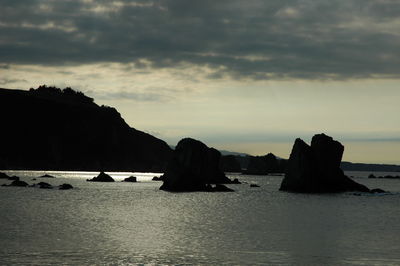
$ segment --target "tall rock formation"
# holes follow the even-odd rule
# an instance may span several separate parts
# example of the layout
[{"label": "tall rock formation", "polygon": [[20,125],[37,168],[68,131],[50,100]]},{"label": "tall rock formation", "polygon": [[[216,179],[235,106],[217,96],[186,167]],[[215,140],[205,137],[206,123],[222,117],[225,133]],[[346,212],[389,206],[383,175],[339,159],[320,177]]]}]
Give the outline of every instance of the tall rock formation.
[{"label": "tall rock formation", "polygon": [[344,146],[339,142],[324,134],[319,134],[312,137],[311,147],[300,139],[296,139],[287,164],[287,168],[285,176],[281,184],[280,190],[293,192],[316,193],[335,192],[356,191],[367,192],[371,191],[366,186],[359,184],[348,177],[344,175],[343,171],[340,169],[340,165],[344,149]]},{"label": "tall rock formation", "polygon": [[226,177],[220,169],[219,164],[221,155],[219,151],[213,148],[210,148],[201,142],[190,138],[180,140],[174,151],[164,176],[162,176],[163,184],[160,188],[161,190],[174,191],[207,191],[210,189],[209,185],[214,184],[231,183],[231,180]]}]

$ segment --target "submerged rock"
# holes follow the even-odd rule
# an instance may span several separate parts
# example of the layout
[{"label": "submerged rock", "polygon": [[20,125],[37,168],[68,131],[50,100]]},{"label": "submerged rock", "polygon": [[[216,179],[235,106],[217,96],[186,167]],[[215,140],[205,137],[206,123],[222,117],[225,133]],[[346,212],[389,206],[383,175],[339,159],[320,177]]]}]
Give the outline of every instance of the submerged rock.
[{"label": "submerged rock", "polygon": [[32,187],[33,187],[45,189],[51,189],[54,187],[48,183],[44,182],[39,182],[39,183],[31,185],[29,186]]},{"label": "submerged rock", "polygon": [[261,187],[259,185],[255,184],[250,184],[250,187]]},{"label": "submerged rock", "polygon": [[219,168],[219,163],[221,155],[220,152],[213,148],[210,148],[201,142],[190,138],[180,140],[173,153],[172,158],[168,164],[165,174],[161,177],[163,180],[163,184],[160,188],[161,190],[174,191],[207,191],[209,184],[233,183]]},{"label": "submerged rock", "polygon": [[94,182],[113,182],[115,181],[112,177],[107,174],[103,172],[99,172],[101,173],[96,177],[91,178],[93,179],[87,179],[87,181]]},{"label": "submerged rock", "polygon": [[59,186],[59,190],[64,190],[73,189],[73,186],[69,184],[65,183]]},{"label": "submerged rock", "polygon": [[8,177],[8,180],[12,180],[16,181],[20,180],[20,177],[16,176],[15,176]]},{"label": "submerged rock", "polygon": [[135,176],[131,176],[129,177],[124,179],[123,182],[137,182],[137,178]]},{"label": "submerged rock", "polygon": [[44,189],[51,189],[54,187],[48,183],[44,182],[40,182],[37,184],[39,188]]},{"label": "submerged rock", "polygon": [[317,134],[312,139],[311,146],[307,145],[302,139],[296,139],[289,158],[286,173],[281,184],[280,190],[292,192],[315,193],[338,192],[352,191],[369,192],[370,190],[365,186],[354,181],[345,175],[340,168],[340,164],[344,150],[344,146],[339,142],[324,134]]}]

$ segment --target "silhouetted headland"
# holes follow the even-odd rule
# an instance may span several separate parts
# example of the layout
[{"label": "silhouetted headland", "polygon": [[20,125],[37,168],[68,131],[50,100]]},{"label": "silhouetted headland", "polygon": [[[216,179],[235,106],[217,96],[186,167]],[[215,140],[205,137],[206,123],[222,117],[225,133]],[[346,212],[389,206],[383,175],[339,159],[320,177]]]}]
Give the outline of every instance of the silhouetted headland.
[{"label": "silhouetted headland", "polygon": [[165,142],[148,134],[130,127],[115,109],[107,106],[99,106],[93,102],[93,99],[69,88],[61,89],[53,87],[42,86],[28,91],[0,89],[0,112],[2,116],[2,129],[0,133],[0,169],[61,170],[146,171],[160,172],[164,170],[172,151]]},{"label": "silhouetted headland", "polygon": [[210,184],[222,184],[233,183],[230,179],[226,177],[224,173],[220,168],[220,159],[221,155],[219,151],[213,148],[210,148],[200,141],[189,138],[180,140],[174,151],[171,159],[168,164],[166,172],[161,178],[163,181],[163,185],[159,188],[163,190],[180,192],[189,191],[233,191],[223,185],[213,186]]},{"label": "silhouetted headland", "polygon": [[[280,190],[292,192],[313,193],[325,193],[353,191],[364,192],[371,192],[370,189],[363,185],[358,183],[344,175],[343,171],[340,167],[340,163],[343,155],[344,147],[341,143],[324,134],[319,134],[312,137],[311,147],[302,140],[298,138],[295,142],[291,152],[285,176],[281,184]],[[382,190],[372,190],[372,192],[382,192]]]}]

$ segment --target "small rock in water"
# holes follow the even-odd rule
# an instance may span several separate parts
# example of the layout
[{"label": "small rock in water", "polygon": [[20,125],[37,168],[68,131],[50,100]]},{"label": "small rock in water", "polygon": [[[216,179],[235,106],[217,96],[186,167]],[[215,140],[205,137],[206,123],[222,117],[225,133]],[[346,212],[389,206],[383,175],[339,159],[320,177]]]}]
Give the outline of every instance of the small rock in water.
[{"label": "small rock in water", "polygon": [[23,181],[18,180],[14,180],[10,185],[7,186],[11,186],[22,187],[27,187],[28,185],[29,184]]},{"label": "small rock in water", "polygon": [[131,176],[129,177],[124,179],[123,182],[137,182],[137,178],[135,176]]},{"label": "small rock in water", "polygon": [[48,183],[44,182],[39,182],[37,185],[40,187],[38,188],[45,189],[51,189],[54,187]]},{"label": "small rock in water", "polygon": [[65,183],[59,186],[59,190],[66,190],[71,189],[74,187],[72,185]]},{"label": "small rock in water", "polygon": [[43,175],[38,178],[56,178],[54,176],[47,174]]},{"label": "small rock in water", "polygon": [[261,187],[259,185],[255,184],[250,184],[250,187]]},{"label": "small rock in water", "polygon": [[96,182],[113,182],[115,181],[112,177],[107,174],[103,172],[99,172],[101,173],[96,177],[91,178],[93,179],[87,179],[87,181]]},{"label": "small rock in water", "polygon": [[241,182],[236,178],[230,183],[233,184],[241,184]]}]

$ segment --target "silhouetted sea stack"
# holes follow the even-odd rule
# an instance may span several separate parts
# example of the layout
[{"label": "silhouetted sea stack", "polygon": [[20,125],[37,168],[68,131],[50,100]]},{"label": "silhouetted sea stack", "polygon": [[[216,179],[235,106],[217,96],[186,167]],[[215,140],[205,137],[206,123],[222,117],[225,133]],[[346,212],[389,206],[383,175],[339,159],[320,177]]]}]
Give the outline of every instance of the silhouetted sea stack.
[{"label": "silhouetted sea stack", "polygon": [[93,179],[87,179],[87,181],[96,182],[113,182],[115,181],[112,177],[107,174],[103,172],[99,172],[101,173],[96,177],[91,178]]},{"label": "silhouetted sea stack", "polygon": [[324,134],[319,134],[312,137],[311,147],[302,140],[298,138],[295,142],[289,159],[285,176],[281,184],[280,190],[292,192],[315,193],[327,193],[351,191],[370,192],[367,187],[356,182],[346,176],[340,168],[340,164],[344,150],[344,146],[339,142]]},{"label": "silhouetted sea stack", "polygon": [[185,138],[178,143],[173,153],[172,158],[168,163],[166,172],[161,178],[163,181],[163,185],[159,188],[162,190],[182,192],[185,191],[222,191],[221,186],[215,187],[217,188],[213,190],[209,184],[233,183],[219,168],[221,153],[214,148],[210,148],[201,142],[190,138]]}]

